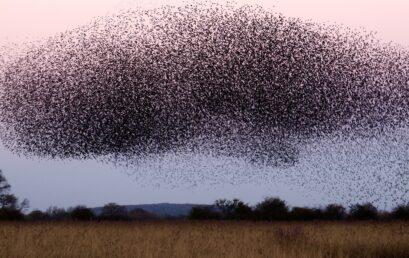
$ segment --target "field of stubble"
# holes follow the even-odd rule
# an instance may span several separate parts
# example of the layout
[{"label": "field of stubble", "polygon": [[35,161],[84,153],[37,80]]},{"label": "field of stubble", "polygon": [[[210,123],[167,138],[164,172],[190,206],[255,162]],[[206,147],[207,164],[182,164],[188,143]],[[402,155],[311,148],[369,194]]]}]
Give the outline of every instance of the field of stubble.
[{"label": "field of stubble", "polygon": [[39,257],[43,258],[52,257],[173,257],[179,258],[188,257],[301,257],[395,257],[400,258],[409,257],[409,223],[398,222],[388,223],[285,223],[225,222],[137,222],[49,223],[0,223],[0,257]]}]

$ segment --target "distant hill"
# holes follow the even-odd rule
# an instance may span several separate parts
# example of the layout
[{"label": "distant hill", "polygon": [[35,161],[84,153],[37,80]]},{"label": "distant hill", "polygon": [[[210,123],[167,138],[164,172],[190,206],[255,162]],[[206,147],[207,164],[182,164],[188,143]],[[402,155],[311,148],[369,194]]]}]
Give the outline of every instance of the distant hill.
[{"label": "distant hill", "polygon": [[155,214],[151,213],[139,208],[135,209],[133,209],[133,210],[129,212],[129,216],[131,219],[138,220],[154,220],[159,218],[159,216]]},{"label": "distant hill", "polygon": [[[208,207],[212,208],[214,206],[212,205],[190,204],[182,204],[163,203],[151,204],[129,205],[121,205],[126,208],[129,212],[136,209],[141,209],[145,211],[153,214],[159,217],[176,217],[187,216],[190,212],[193,207]],[[97,215],[101,214],[102,210],[102,207],[96,207],[92,208],[93,212]]]}]

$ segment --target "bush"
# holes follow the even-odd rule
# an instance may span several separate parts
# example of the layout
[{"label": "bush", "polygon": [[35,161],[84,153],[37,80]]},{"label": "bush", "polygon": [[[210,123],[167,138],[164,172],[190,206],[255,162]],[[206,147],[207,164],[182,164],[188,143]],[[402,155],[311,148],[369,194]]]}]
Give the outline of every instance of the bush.
[{"label": "bush", "polygon": [[63,208],[59,208],[54,206],[50,206],[46,211],[46,213],[50,220],[58,221],[67,220],[71,217],[70,216],[68,212]]},{"label": "bush", "polygon": [[259,219],[272,221],[273,220],[287,220],[288,218],[288,207],[284,201],[278,198],[270,197],[268,197],[263,201],[256,205],[256,217]]},{"label": "bush", "polygon": [[82,221],[91,220],[95,219],[95,215],[92,210],[84,206],[77,206],[70,211],[70,218],[73,220]]},{"label": "bush", "polygon": [[110,204],[106,204],[102,209],[101,215],[99,217],[100,219],[107,220],[129,220],[128,212],[126,208],[115,203],[108,203]]},{"label": "bush", "polygon": [[249,220],[254,219],[254,214],[253,210],[249,205],[242,202],[239,202],[236,206],[234,211],[233,218],[233,219],[238,220]]},{"label": "bush", "polygon": [[409,203],[405,205],[400,205],[393,209],[391,215],[393,219],[404,220],[409,220]]},{"label": "bush", "polygon": [[294,207],[290,213],[289,215],[290,219],[295,220],[300,220],[304,221],[317,220],[323,219],[323,213],[321,209],[312,208],[300,207]]},{"label": "bush", "polygon": [[20,210],[8,208],[1,208],[0,211],[0,220],[10,220],[15,221],[22,220],[24,219],[24,215]]},{"label": "bush", "polygon": [[221,212],[222,216],[223,219],[232,220],[243,220],[252,219],[254,218],[254,214],[252,209],[249,205],[238,199],[228,200],[224,199],[220,199],[215,202],[215,207]]},{"label": "bush", "polygon": [[366,203],[364,204],[356,204],[351,206],[349,217],[352,219],[357,220],[374,220],[378,219],[378,212],[377,208],[370,203]]},{"label": "bush", "polygon": [[33,221],[45,221],[50,219],[49,214],[46,213],[41,211],[42,210],[34,210],[27,215],[27,219]]},{"label": "bush", "polygon": [[193,207],[189,214],[188,218],[192,220],[217,220],[221,219],[221,215],[220,213],[213,210],[208,207]]},{"label": "bush", "polygon": [[240,200],[236,199],[231,200],[223,199],[218,199],[220,200],[216,200],[214,204],[216,208],[220,211],[223,219],[232,219],[233,217],[235,208]]},{"label": "bush", "polygon": [[331,220],[342,220],[346,218],[347,216],[346,209],[341,205],[333,204],[329,204],[324,210],[323,215],[324,219]]}]

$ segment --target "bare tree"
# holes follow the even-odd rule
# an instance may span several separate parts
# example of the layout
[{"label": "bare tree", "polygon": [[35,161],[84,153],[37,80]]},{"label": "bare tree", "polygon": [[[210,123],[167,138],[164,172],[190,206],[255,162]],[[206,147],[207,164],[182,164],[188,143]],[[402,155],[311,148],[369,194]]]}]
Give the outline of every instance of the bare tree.
[{"label": "bare tree", "polygon": [[18,198],[14,195],[10,193],[11,186],[8,183],[6,179],[1,170],[0,171],[0,220],[20,220],[24,218],[23,212],[27,209],[29,205],[28,200],[24,199],[21,203],[18,202]]},{"label": "bare tree", "polygon": [[9,191],[10,190],[10,186],[7,181],[2,172],[2,170],[0,170],[0,195],[7,194]]}]

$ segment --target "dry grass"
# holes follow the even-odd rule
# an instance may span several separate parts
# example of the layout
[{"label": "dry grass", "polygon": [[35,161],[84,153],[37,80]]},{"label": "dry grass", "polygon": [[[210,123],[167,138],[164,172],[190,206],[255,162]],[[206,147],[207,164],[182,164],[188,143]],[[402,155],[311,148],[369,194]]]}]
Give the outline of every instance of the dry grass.
[{"label": "dry grass", "polygon": [[0,224],[0,257],[107,257],[175,257],[179,258],[188,257],[292,257],[388,257],[409,257],[409,223],[265,223],[194,222],[118,223],[4,223]]}]

